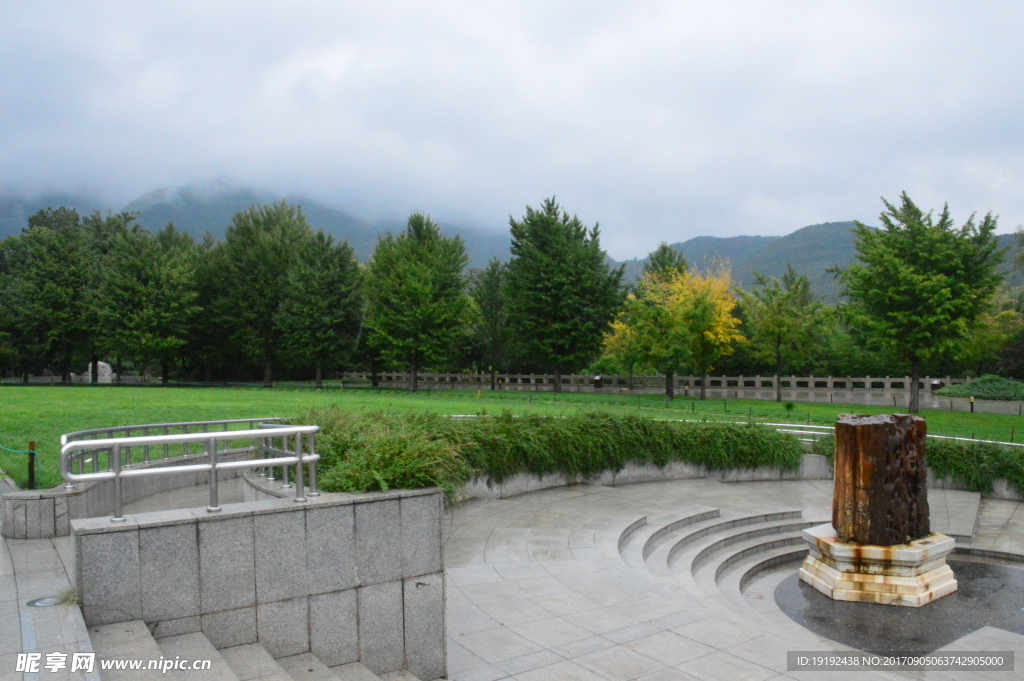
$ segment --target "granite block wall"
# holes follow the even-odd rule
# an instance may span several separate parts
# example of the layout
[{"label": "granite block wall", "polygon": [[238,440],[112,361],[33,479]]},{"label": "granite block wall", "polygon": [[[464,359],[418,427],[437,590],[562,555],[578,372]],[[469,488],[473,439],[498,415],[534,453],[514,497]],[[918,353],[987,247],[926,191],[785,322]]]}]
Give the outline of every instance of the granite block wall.
[{"label": "granite block wall", "polygon": [[157,637],[201,631],[219,648],[258,642],[277,658],[310,651],[330,666],[359,661],[378,675],[406,668],[424,681],[446,676],[443,564],[440,551],[444,496],[437,489],[358,495],[325,494],[302,505],[286,498],[224,505],[220,514],[197,509],[137,514],[118,524],[102,518],[71,520],[77,588],[86,624],[93,625],[144,619]]}]

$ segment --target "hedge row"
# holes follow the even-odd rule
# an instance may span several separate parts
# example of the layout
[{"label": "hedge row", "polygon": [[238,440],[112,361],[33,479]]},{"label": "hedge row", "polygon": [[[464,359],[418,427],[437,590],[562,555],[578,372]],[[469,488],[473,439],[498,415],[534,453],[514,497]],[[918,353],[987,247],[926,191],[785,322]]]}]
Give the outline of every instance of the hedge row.
[{"label": "hedge row", "polygon": [[675,422],[597,413],[568,415],[564,417],[514,416],[510,413],[472,418],[450,418],[431,413],[404,415],[343,411],[333,408],[309,411],[296,420],[321,426],[318,448],[321,455],[322,487],[327,491],[359,492],[438,485],[451,498],[464,483],[481,476],[490,485],[502,482],[519,473],[539,475],[560,473],[569,478],[593,479],[606,471],[620,471],[627,463],[665,465],[674,460],[699,465],[713,471],[770,467],[789,472],[799,468],[803,449],[796,437],[755,425]]},{"label": "hedge row", "polygon": [[[990,443],[962,441],[928,438],[925,445],[925,455],[927,464],[939,478],[950,480],[963,485],[974,492],[992,492],[995,480],[1007,480],[1016,491],[1024,493],[1024,458],[1018,449]],[[814,443],[814,453],[828,456],[830,460],[834,457],[834,437],[828,436]]]},{"label": "hedge row", "polygon": [[994,375],[985,375],[968,383],[945,386],[934,393],[944,397],[974,397],[978,399],[1003,400],[1024,400],[1024,384],[1016,382]]}]

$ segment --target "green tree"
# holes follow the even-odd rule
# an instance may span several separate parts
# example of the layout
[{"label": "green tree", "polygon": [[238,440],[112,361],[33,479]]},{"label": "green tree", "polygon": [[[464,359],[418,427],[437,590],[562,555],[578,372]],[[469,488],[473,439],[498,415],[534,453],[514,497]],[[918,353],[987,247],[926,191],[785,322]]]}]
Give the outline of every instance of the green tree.
[{"label": "green tree", "polygon": [[367,344],[380,352],[385,361],[408,365],[411,375],[411,389],[416,391],[419,371],[425,366],[446,358],[461,334],[468,301],[465,291],[466,281],[463,273],[467,260],[464,244],[459,237],[444,237],[435,223],[422,213],[413,213],[408,221],[406,230],[396,237],[388,234],[380,238],[368,268],[366,290],[369,305],[365,325],[368,332]]},{"label": "green tree", "polygon": [[283,304],[287,296],[288,275],[296,258],[312,234],[300,207],[282,202],[269,206],[256,206],[236,213],[227,231],[218,256],[225,269],[221,280],[225,288],[221,309],[225,326],[222,330],[230,334],[238,348],[262,362],[264,386],[272,385],[275,366],[284,347],[280,319]]},{"label": "green tree", "polygon": [[539,210],[528,206],[524,217],[518,221],[510,217],[512,258],[509,263],[510,306],[516,334],[530,365],[555,375],[555,392],[561,392],[561,374],[573,372],[590,364],[600,352],[604,337],[623,301],[622,268],[611,269],[605,261],[606,253],[600,248],[598,224],[588,230],[577,216],[570,217],[552,197],[544,200]]},{"label": "green tree", "polygon": [[70,381],[72,359],[80,349],[91,345],[95,331],[94,321],[96,281],[93,254],[76,211],[64,208],[42,210],[28,219],[28,228],[18,237],[11,239],[5,249],[7,280],[4,286],[5,306],[10,323],[19,329],[22,348],[27,356],[36,357],[43,362],[55,362],[59,365],[62,381]]},{"label": "green tree", "polygon": [[323,369],[333,367],[351,358],[363,311],[361,273],[353,251],[347,242],[334,243],[332,238],[319,231],[304,246],[288,276],[287,294],[283,304],[280,324],[286,350],[294,362],[303,367],[315,367],[316,387],[321,389]]},{"label": "green tree", "polygon": [[755,274],[756,288],[749,291],[739,290],[746,321],[753,358],[774,364],[776,401],[782,402],[781,377],[788,365],[800,362],[807,363],[822,343],[824,306],[812,295],[807,275],[798,275],[788,263],[787,270],[781,280]]},{"label": "green tree", "polygon": [[904,191],[898,207],[882,199],[886,209],[880,215],[882,226],[878,231],[856,222],[857,260],[839,275],[850,300],[844,311],[854,323],[863,327],[877,346],[892,348],[909,362],[911,386],[909,411],[916,414],[919,409],[919,385],[921,361],[941,353],[953,351],[971,332],[979,316],[990,308],[992,297],[1002,279],[996,268],[1003,256],[995,240],[996,217],[989,213],[976,226],[973,215],[961,228],[956,228],[946,205],[937,218],[917,207]]},{"label": "green tree", "polygon": [[202,310],[197,306],[194,275],[193,242],[189,236],[169,225],[155,236],[138,227],[113,237],[110,249],[110,261],[104,284],[100,317],[103,325],[107,329],[109,346],[120,356],[129,356],[137,362],[147,380],[153,363],[159,363],[163,384],[169,381],[170,364],[177,351],[185,345],[191,321]]},{"label": "green tree", "polygon": [[682,253],[662,242],[656,250],[650,253],[644,265],[644,273],[663,279],[670,277],[673,273],[686,273],[688,266]]},{"label": "green tree", "polygon": [[509,315],[507,297],[507,267],[494,258],[484,270],[474,271],[470,278],[469,291],[477,312],[473,332],[474,337],[491,376],[491,390],[496,389],[496,373],[507,368],[510,340]]}]

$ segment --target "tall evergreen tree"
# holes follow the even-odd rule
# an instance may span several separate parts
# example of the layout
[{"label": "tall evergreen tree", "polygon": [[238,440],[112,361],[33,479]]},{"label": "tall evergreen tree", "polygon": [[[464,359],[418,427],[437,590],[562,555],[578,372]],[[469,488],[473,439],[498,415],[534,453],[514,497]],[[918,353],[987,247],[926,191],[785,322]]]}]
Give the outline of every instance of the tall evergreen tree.
[{"label": "tall evergreen tree", "polygon": [[946,205],[937,218],[917,207],[904,191],[898,206],[882,199],[886,209],[880,215],[882,229],[874,230],[858,222],[855,227],[857,260],[839,274],[850,301],[844,311],[854,323],[866,329],[876,346],[894,350],[909,362],[911,386],[909,411],[916,414],[919,409],[919,384],[922,361],[942,353],[952,351],[969,335],[979,316],[990,308],[992,297],[1002,279],[996,268],[1003,258],[994,235],[998,219],[989,212],[978,225],[972,216],[961,228],[956,228]]},{"label": "tall evergreen tree", "polygon": [[517,336],[530,365],[555,375],[554,391],[561,392],[561,374],[574,372],[591,363],[600,352],[603,338],[622,303],[624,295],[622,284],[623,268],[611,269],[605,261],[606,253],[600,248],[598,224],[588,230],[578,217],[568,215],[552,197],[544,200],[539,210],[529,207],[520,221],[510,217],[512,258],[509,263],[509,298]]},{"label": "tall evergreen tree", "polygon": [[411,389],[417,389],[417,374],[424,366],[447,357],[460,334],[468,301],[465,291],[466,282],[463,273],[467,258],[462,239],[444,237],[435,223],[422,213],[413,213],[408,221],[406,230],[396,237],[388,234],[380,238],[368,268],[366,289],[369,305],[366,322],[369,345],[381,352],[386,362],[408,365],[411,375]]},{"label": "tall evergreen tree", "polygon": [[43,362],[56,362],[60,368],[62,381],[70,381],[73,355],[91,344],[95,328],[96,286],[93,253],[83,231],[78,212],[65,208],[42,210],[28,219],[28,228],[5,248],[9,280],[4,289],[9,316],[20,330],[25,355],[38,357]]},{"label": "tall evergreen tree", "polygon": [[474,333],[491,377],[491,389],[496,389],[496,373],[507,368],[510,340],[509,317],[506,286],[507,274],[507,267],[494,258],[485,269],[474,272],[470,282],[470,294],[477,311],[477,315]]},{"label": "tall evergreen tree", "polygon": [[285,348],[293,362],[301,366],[315,368],[316,388],[322,388],[323,369],[334,367],[351,358],[363,311],[361,273],[353,251],[347,242],[335,244],[330,236],[319,231],[304,246],[288,276],[287,292],[282,308],[280,323]]},{"label": "tall evergreen tree", "polygon": [[120,356],[130,357],[136,361],[147,378],[154,363],[159,363],[163,384],[169,381],[170,365],[178,350],[185,345],[191,321],[201,310],[196,303],[197,293],[195,289],[193,247],[192,238],[169,225],[155,236],[139,228],[116,235],[111,242],[109,266],[103,291],[102,324],[107,329],[110,347]]},{"label": "tall evergreen tree", "polygon": [[283,342],[280,320],[283,304],[287,296],[288,274],[296,258],[312,234],[300,207],[282,202],[269,206],[256,206],[235,214],[226,234],[219,256],[225,269],[223,281],[226,289],[223,304],[225,332],[230,333],[238,347],[262,362],[264,386],[272,385],[275,366],[282,352]]}]

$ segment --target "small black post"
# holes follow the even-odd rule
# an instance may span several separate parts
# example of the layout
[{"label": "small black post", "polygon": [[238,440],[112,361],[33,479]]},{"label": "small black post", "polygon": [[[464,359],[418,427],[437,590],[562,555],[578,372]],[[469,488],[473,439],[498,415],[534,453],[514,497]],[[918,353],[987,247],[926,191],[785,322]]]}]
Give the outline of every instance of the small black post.
[{"label": "small black post", "polygon": [[28,488],[33,491],[36,487],[36,464],[35,441],[29,441],[28,446]]},{"label": "small black post", "polygon": [[1013,443],[1014,439],[1014,430],[1015,430],[1013,426],[1011,426],[1010,442]]}]

